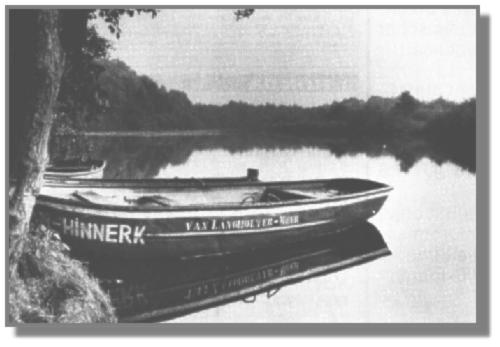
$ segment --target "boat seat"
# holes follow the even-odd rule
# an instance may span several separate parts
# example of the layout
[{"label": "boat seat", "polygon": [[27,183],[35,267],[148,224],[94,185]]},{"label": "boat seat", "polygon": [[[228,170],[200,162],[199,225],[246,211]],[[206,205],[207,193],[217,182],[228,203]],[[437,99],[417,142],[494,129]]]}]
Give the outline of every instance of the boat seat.
[{"label": "boat seat", "polygon": [[325,199],[334,197],[339,195],[341,193],[337,190],[331,189],[301,190],[297,190],[293,189],[295,190],[285,190],[289,193],[316,199]]},{"label": "boat seat", "polygon": [[71,197],[83,202],[94,205],[116,205],[119,201],[119,197],[114,195],[111,196],[107,195],[102,195],[92,191],[75,191],[70,194]]},{"label": "boat seat", "polygon": [[94,197],[99,195],[90,192],[88,193],[82,193],[78,191],[75,191],[70,195],[80,201],[91,204],[96,204],[96,201],[90,196],[93,195]]},{"label": "boat seat", "polygon": [[338,195],[339,191],[331,189],[327,190],[309,190],[287,189],[271,188],[267,188],[262,195],[261,201],[267,202],[280,201],[294,200],[311,199],[321,199],[330,198]]},{"label": "boat seat", "polygon": [[136,198],[130,198],[124,197],[124,201],[133,204],[140,206],[154,205],[158,205],[168,207],[172,205],[172,200],[167,198],[168,197],[157,195],[145,195],[147,196],[143,196]]},{"label": "boat seat", "polygon": [[266,188],[261,197],[260,202],[273,202],[282,201],[295,200],[310,199],[315,197],[311,196],[301,193],[303,192],[297,192],[289,190],[274,188]]},{"label": "boat seat", "polygon": [[260,202],[262,198],[262,193],[260,192],[253,192],[245,195],[240,204],[243,205],[255,203]]},{"label": "boat seat", "polygon": [[[134,197],[130,198],[123,196],[122,204],[128,205],[145,206],[163,206],[168,207],[172,205],[172,201],[165,196],[157,195],[143,195],[145,196]],[[91,204],[95,205],[110,204],[115,204],[119,203],[120,198],[116,196],[105,196],[98,194],[94,192],[83,192],[75,191],[70,195],[80,201]]]}]

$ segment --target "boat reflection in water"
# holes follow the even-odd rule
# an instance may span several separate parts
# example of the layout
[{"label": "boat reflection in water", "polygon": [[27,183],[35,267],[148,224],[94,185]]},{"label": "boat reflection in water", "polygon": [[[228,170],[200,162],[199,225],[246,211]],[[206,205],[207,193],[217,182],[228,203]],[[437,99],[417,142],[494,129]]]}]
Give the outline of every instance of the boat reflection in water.
[{"label": "boat reflection in water", "polygon": [[94,260],[89,263],[90,270],[102,281],[102,286],[111,296],[119,321],[126,322],[161,321],[234,301],[251,298],[260,293],[267,293],[268,297],[274,295],[281,287],[318,276],[331,273],[373,260],[391,253],[377,228],[372,224],[365,222],[325,237],[314,239],[304,243],[275,247],[247,253],[207,258],[183,260],[132,260],[121,259],[114,262],[109,259],[103,260]]}]

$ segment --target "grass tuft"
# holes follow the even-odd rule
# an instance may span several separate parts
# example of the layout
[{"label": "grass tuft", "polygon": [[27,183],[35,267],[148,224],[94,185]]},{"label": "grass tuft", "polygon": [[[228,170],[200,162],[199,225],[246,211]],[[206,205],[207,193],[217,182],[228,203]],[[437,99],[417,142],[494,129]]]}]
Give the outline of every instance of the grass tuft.
[{"label": "grass tuft", "polygon": [[101,290],[97,280],[90,275],[83,263],[70,257],[67,246],[59,240],[58,236],[43,226],[35,227],[26,240],[17,270],[10,278],[9,287],[10,320],[14,323],[84,323],[117,322],[109,296]]}]

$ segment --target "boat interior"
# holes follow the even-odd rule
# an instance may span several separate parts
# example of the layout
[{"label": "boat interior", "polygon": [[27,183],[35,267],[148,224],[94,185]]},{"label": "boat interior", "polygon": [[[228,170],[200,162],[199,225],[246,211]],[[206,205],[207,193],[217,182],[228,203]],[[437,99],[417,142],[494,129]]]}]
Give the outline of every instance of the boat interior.
[{"label": "boat interior", "polygon": [[275,203],[284,201],[288,201],[310,199],[322,199],[338,195],[338,192],[334,190],[323,191],[309,190],[305,191],[280,189],[261,187],[238,189],[212,189],[202,190],[194,189],[174,190],[162,192],[145,192],[113,190],[114,191],[104,190],[75,190],[71,193],[66,189],[63,191],[54,189],[50,194],[46,194],[55,197],[84,202],[95,205],[132,206],[141,206],[146,207],[161,206],[165,207],[176,206],[221,205],[252,205],[260,203]]},{"label": "boat interior", "polygon": [[132,188],[74,187],[70,186],[60,187],[44,187],[40,194],[63,199],[77,201],[93,205],[143,207],[209,206],[226,205],[257,205],[309,200],[324,200],[334,198],[342,195],[365,191],[359,187],[355,188],[347,186],[328,184],[328,180],[315,183],[303,184],[251,185],[206,187],[202,189],[193,187],[175,188]]}]

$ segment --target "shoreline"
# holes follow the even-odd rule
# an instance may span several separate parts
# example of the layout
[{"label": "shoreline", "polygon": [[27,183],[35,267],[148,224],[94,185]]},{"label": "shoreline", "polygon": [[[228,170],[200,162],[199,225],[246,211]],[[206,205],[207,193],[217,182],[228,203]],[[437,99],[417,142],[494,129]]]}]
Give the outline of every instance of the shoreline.
[{"label": "shoreline", "polygon": [[211,129],[209,130],[183,130],[161,131],[91,131],[79,132],[75,134],[57,134],[60,136],[72,136],[76,135],[85,136],[116,136],[122,137],[127,136],[132,137],[155,136],[161,137],[162,136],[219,136],[225,133],[221,130]]}]

